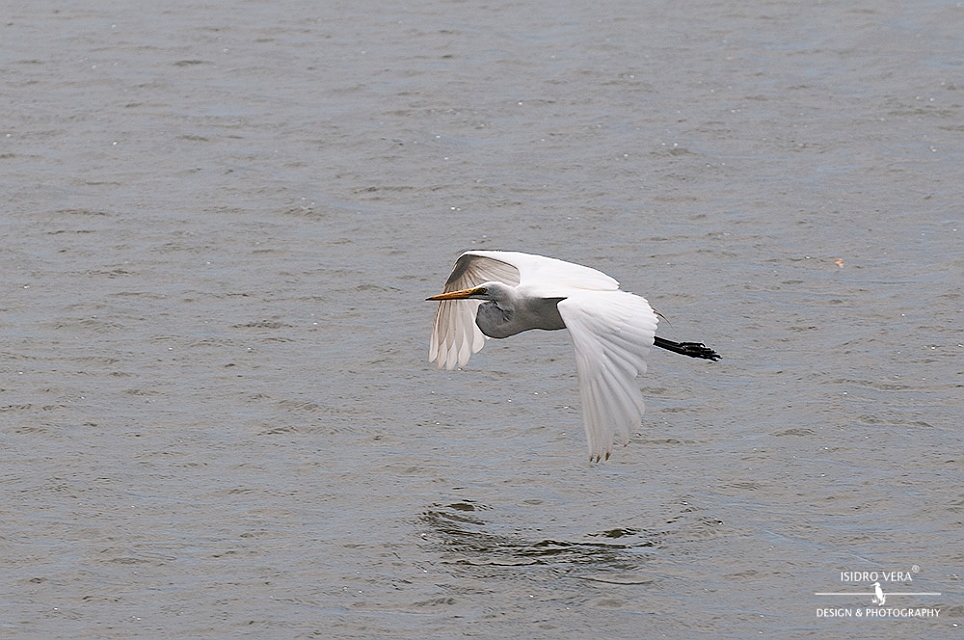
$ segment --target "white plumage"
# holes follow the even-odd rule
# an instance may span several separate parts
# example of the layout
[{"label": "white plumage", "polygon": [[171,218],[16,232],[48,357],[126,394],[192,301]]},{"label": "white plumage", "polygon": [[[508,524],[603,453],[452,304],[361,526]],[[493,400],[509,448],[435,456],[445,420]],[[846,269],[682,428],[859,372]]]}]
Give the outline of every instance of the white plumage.
[{"label": "white plumage", "polygon": [[645,406],[635,378],[647,370],[645,358],[653,344],[694,357],[717,359],[719,355],[697,343],[677,343],[655,338],[658,317],[644,298],[619,289],[618,281],[592,268],[545,257],[515,252],[473,251],[460,255],[445,285],[443,293],[428,300],[439,300],[428,358],[447,370],[466,365],[471,355],[481,350],[488,337],[505,337],[530,329],[567,329],[572,337],[590,459],[596,461],[609,458],[616,435],[627,445],[631,434],[639,425]]}]

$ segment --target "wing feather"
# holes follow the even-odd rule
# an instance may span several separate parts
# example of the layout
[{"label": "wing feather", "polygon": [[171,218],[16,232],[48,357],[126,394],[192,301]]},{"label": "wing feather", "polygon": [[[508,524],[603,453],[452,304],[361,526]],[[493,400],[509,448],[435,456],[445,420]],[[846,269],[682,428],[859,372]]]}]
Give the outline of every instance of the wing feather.
[{"label": "wing feather", "polygon": [[478,251],[465,253],[460,260],[468,255],[478,258],[486,258],[510,265],[518,275],[515,281],[502,280],[498,278],[489,278],[489,280],[499,280],[514,285],[522,284],[531,290],[536,289],[545,297],[565,297],[571,293],[573,289],[608,291],[618,289],[619,283],[611,277],[593,268],[553,258],[517,252],[487,251]]},{"label": "wing feather", "polygon": [[558,309],[570,333],[574,346],[584,421],[590,458],[596,460],[609,457],[617,432],[624,444],[628,443],[631,432],[638,427],[645,408],[642,395],[634,379],[647,370],[645,358],[653,344],[658,318],[644,298],[622,291],[582,291],[572,294],[558,303]]},{"label": "wing feather", "polygon": [[[477,327],[475,320],[480,301],[474,300],[440,301],[435,317],[434,327],[430,342],[429,361],[436,361],[439,368],[451,369],[464,366],[472,355],[481,350],[487,338]],[[466,252],[459,257],[443,289],[443,293],[474,287],[486,282],[498,281],[517,286],[520,280],[519,270],[512,265],[493,256],[502,252]]]}]

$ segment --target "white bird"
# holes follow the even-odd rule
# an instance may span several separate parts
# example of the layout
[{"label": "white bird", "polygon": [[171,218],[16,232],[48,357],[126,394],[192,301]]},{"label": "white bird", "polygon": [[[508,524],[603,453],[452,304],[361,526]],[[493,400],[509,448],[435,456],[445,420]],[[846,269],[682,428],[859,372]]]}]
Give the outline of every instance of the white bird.
[{"label": "white bird", "polygon": [[427,299],[438,301],[428,359],[447,369],[464,366],[472,354],[481,350],[487,338],[504,338],[531,329],[555,330],[568,329],[574,346],[585,429],[591,462],[609,458],[617,432],[623,444],[628,444],[631,431],[638,428],[644,411],[644,400],[634,378],[647,370],[645,358],[653,345],[691,357],[716,360],[721,356],[701,343],[668,341],[655,335],[659,318],[644,298],[619,289],[618,281],[595,269],[547,257],[516,252],[472,251],[460,255],[445,285],[443,293]]},{"label": "white bird", "polygon": [[882,606],[886,601],[886,597],[879,582],[876,582],[872,585],[875,589],[875,595],[872,599],[872,603]]}]

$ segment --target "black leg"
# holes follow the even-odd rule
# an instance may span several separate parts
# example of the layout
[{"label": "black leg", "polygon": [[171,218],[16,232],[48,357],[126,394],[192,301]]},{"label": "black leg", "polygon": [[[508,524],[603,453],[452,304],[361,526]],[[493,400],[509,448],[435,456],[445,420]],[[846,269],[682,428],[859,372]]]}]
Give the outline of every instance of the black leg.
[{"label": "black leg", "polygon": [[713,350],[701,343],[693,342],[675,342],[656,336],[654,339],[654,346],[658,347],[683,355],[696,358],[708,359],[714,361],[721,359],[721,356]]}]

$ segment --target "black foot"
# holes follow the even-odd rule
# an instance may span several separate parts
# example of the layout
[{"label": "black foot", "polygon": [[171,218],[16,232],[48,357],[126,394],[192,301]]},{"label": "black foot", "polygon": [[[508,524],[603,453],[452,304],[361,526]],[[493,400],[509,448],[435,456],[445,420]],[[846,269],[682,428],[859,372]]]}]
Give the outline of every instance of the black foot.
[{"label": "black foot", "polygon": [[683,355],[695,358],[707,359],[714,361],[721,359],[721,356],[713,350],[707,347],[703,343],[691,342],[674,342],[657,336],[654,340],[654,345],[661,348]]}]

